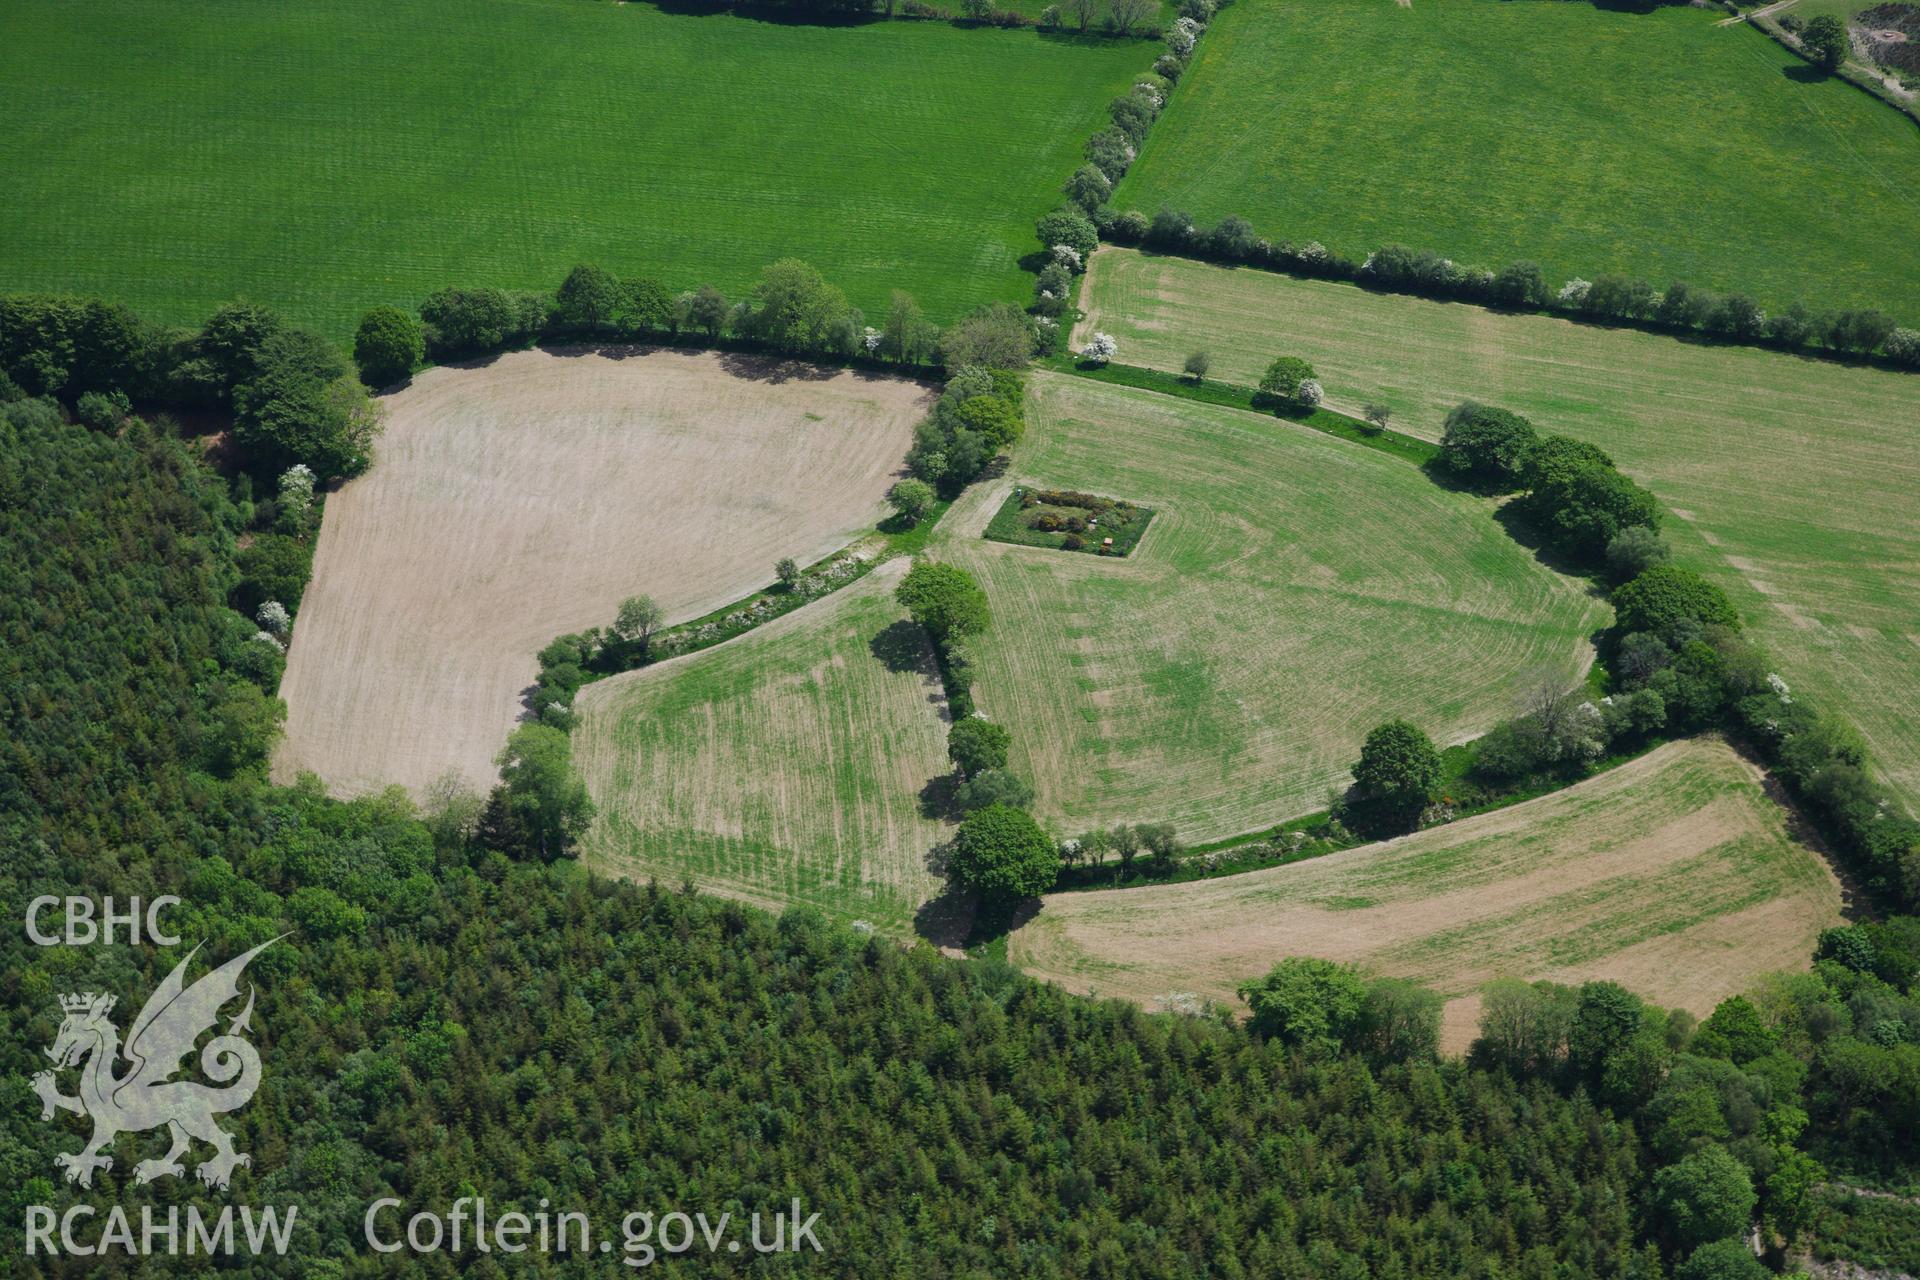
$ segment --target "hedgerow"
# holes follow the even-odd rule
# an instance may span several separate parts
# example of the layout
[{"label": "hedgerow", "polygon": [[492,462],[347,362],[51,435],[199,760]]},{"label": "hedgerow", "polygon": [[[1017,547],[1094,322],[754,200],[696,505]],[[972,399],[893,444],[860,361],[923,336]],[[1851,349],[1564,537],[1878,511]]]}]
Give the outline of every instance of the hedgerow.
[{"label": "hedgerow", "polygon": [[1900,326],[1884,312],[1874,308],[1820,309],[1801,301],[1771,315],[1744,293],[1713,294],[1680,280],[1658,289],[1643,279],[1608,275],[1550,286],[1537,264],[1520,260],[1499,269],[1459,264],[1438,253],[1389,243],[1359,262],[1331,252],[1315,240],[1300,244],[1254,236],[1246,219],[1230,215],[1211,228],[1199,228],[1185,213],[1163,210],[1150,219],[1139,211],[1116,211],[1104,203],[1089,212],[1103,240],[1207,259],[1256,266],[1306,277],[1349,281],[1374,289],[1671,333],[1694,333],[1736,342],[1852,359],[1876,358],[1899,368],[1920,368],[1920,330]]}]

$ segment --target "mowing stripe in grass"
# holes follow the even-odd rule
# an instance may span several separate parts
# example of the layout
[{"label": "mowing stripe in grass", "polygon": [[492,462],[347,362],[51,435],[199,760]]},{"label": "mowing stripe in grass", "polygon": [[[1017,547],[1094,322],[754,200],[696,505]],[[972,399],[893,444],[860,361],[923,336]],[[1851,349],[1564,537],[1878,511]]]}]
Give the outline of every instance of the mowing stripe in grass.
[{"label": "mowing stripe in grass", "polygon": [[1182,209],[1203,226],[1234,213],[1272,240],[1318,241],[1355,260],[1392,241],[1495,269],[1520,258],[1540,262],[1553,289],[1570,277],[1614,273],[1752,294],[1769,311],[1802,299],[1816,307],[1880,306],[1907,324],[1920,324],[1920,200],[1920,129],[1844,82],[1826,81],[1797,57],[1745,25],[1718,29],[1714,12],[1689,7],[1420,0],[1406,8],[1377,0],[1244,0],[1222,11],[1113,199],[1115,209]]},{"label": "mowing stripe in grass", "polygon": [[83,291],[125,303],[161,323],[197,324],[217,305],[243,293],[339,340],[372,304],[408,306],[450,284],[551,290],[577,262],[598,262],[622,276],[654,275],[674,290],[712,283],[737,298],[769,260],[807,258],[876,320],[895,287],[913,292],[937,322],[986,301],[1025,302],[1032,284],[1018,265],[1088,135],[1107,123],[1106,106],[1152,59],[1141,43],[912,22],[824,25],[561,0],[515,0],[458,10],[420,0],[337,0],[316,6],[235,0],[96,0],[83,13],[54,0],[10,0],[0,50],[1,289]]}]

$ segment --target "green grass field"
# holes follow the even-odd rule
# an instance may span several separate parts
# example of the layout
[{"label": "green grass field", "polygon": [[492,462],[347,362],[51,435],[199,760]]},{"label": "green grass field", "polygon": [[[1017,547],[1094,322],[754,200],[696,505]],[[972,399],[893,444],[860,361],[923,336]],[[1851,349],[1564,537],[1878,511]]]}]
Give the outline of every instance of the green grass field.
[{"label": "green grass field", "polygon": [[[984,713],[1013,730],[1012,768],[1036,784],[1036,813],[1069,834],[1097,823],[1173,820],[1190,842],[1245,832],[1324,806],[1371,727],[1398,714],[1416,720],[1443,743],[1472,735],[1512,712],[1523,687],[1544,670],[1572,682],[1606,613],[1580,586],[1539,566],[1492,520],[1490,503],[1442,490],[1405,462],[1270,417],[1062,375],[1032,374],[1027,433],[1002,484],[975,486],[950,511],[930,554],[968,567],[984,583],[994,624],[978,641],[975,695]],[[1139,545],[1123,560],[1010,545],[979,536],[1014,482],[1121,495],[1157,511]]]},{"label": "green grass field", "polygon": [[1527,257],[1540,261],[1552,282],[1611,271],[1751,293],[1771,308],[1802,298],[1817,306],[1880,305],[1908,324],[1920,324],[1920,131],[1911,120],[1842,82],[1809,82],[1806,64],[1755,30],[1714,25],[1720,14],[1675,5],[1644,12],[1535,0],[1256,0],[1243,0],[1222,14],[1114,199],[1119,208],[1183,208],[1204,224],[1239,213],[1267,237],[1319,241],[1357,258],[1394,240],[1488,267]]},{"label": "green grass field", "polygon": [[1919,376],[1799,357],[1374,293],[1348,286],[1106,249],[1096,255],[1082,301],[1092,324],[1116,335],[1123,360],[1174,370],[1193,347],[1210,348],[1217,378],[1251,383],[1275,352],[1311,360],[1335,403],[1385,402],[1395,410],[1394,427],[1437,437],[1446,410],[1473,397],[1527,414],[1544,428],[1600,443],[1676,513],[1667,530],[1681,556],[1727,588],[1790,682],[1857,720],[1887,777],[1913,803],[1920,799],[1920,571]]},{"label": "green grass field", "polygon": [[570,0],[500,0],[455,9],[418,0],[346,0],[320,5],[102,0],[81,10],[51,0],[14,0],[0,16],[0,226],[0,290],[79,290],[126,302],[157,320],[190,325],[236,294],[271,304],[339,339],[371,304],[409,305],[449,283],[551,289],[580,260],[687,289],[708,281],[737,294],[771,258],[808,258],[874,317],[895,287],[911,290],[937,320],[992,299],[1026,301],[1031,283],[1016,264],[1112,98],[1152,61],[1152,46],[910,22],[818,27]]},{"label": "green grass field", "polygon": [[682,879],[777,910],[797,902],[896,932],[909,931],[915,909],[940,891],[941,880],[927,869],[927,856],[951,829],[920,814],[920,788],[951,768],[945,757],[944,696],[923,636],[890,597],[905,562],[898,559],[832,596],[716,648],[590,685],[580,696],[582,719],[573,734],[575,756],[601,813],[585,845],[585,858],[600,870],[678,884]]}]

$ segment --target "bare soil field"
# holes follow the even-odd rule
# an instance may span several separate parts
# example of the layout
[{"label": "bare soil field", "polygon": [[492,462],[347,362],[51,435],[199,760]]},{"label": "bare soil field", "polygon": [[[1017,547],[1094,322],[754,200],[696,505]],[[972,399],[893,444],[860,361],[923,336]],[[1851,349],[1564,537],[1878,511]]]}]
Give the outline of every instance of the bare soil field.
[{"label": "bare soil field", "polygon": [[952,833],[949,825],[920,811],[922,788],[948,771],[944,693],[925,637],[890,595],[909,563],[903,557],[878,567],[865,579],[733,641],[588,686],[579,696],[574,755],[600,812],[582,852],[596,870],[678,884],[684,879],[776,912],[797,902],[905,935],[922,905],[940,893],[943,880],[929,869],[929,853]]},{"label": "bare soil field", "polygon": [[1448,998],[1448,1047],[1462,1049],[1473,1033],[1479,986],[1498,976],[1570,983],[1608,977],[1657,1002],[1702,1014],[1767,971],[1804,968],[1819,930],[1840,921],[1840,886],[1821,858],[1787,833],[1784,812],[1764,793],[1757,771],[1721,741],[1699,738],[1669,745],[1572,788],[1481,817],[1286,867],[1164,887],[1056,894],[1010,936],[1009,957],[1025,969],[1079,991],[1145,1000],[1180,992],[1232,1003],[1236,986],[1289,955],[1314,955],[1421,981]]},{"label": "bare soil field", "polygon": [[451,768],[484,785],[537,671],[535,653],[558,634],[606,623],[626,595],[651,594],[674,621],[700,615],[769,583],[775,561],[789,555],[805,563],[836,549],[884,514],[883,494],[898,474],[928,391],[915,382],[723,354],[637,350],[512,353],[479,367],[432,368],[386,399],[389,415],[373,470],[329,498],[312,580],[299,614],[281,692],[289,707],[287,733],[273,764],[277,779],[315,771],[339,794],[359,794],[395,782],[417,789]]}]

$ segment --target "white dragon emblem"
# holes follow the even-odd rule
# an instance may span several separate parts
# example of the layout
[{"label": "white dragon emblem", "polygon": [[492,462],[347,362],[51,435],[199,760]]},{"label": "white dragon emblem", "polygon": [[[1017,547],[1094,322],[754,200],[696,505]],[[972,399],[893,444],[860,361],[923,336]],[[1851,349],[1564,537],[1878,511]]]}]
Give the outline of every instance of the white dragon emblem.
[{"label": "white dragon emblem", "polygon": [[[60,1095],[54,1070],[38,1072],[31,1081],[43,1104],[42,1119],[52,1119],[57,1108],[90,1118],[95,1128],[83,1152],[55,1156],[68,1181],[90,1188],[94,1171],[112,1168],[110,1150],[118,1135],[167,1127],[173,1142],[162,1158],[142,1160],[133,1169],[137,1184],[185,1174],[179,1158],[196,1138],[215,1147],[215,1155],[196,1166],[199,1178],[209,1186],[225,1190],[236,1167],[251,1164],[251,1156],[235,1151],[232,1136],[215,1125],[215,1116],[241,1108],[255,1093],[262,1073],[258,1052],[239,1034],[249,1029],[254,993],[223,1033],[207,1043],[200,1055],[200,1068],[220,1089],[191,1080],[170,1081],[203,1033],[216,1025],[221,1007],[238,996],[238,980],[246,965],[278,937],[235,958],[186,987],[182,977],[198,946],[157,987],[132,1024],[124,1050],[110,1015],[117,998],[89,992],[59,997],[65,1016],[53,1046],[46,1051],[59,1070],[80,1066],[79,1095]],[[131,1066],[116,1076],[115,1064],[123,1056]]]}]

